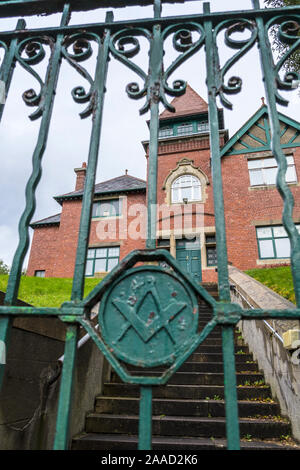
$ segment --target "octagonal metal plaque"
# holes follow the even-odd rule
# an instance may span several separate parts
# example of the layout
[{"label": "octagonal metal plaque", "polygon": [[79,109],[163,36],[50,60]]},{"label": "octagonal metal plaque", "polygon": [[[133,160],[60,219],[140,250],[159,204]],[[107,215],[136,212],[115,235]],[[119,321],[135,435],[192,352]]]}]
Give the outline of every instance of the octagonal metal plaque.
[{"label": "octagonal metal plaque", "polygon": [[120,359],[130,364],[145,367],[155,366],[173,363],[178,354],[179,350],[183,348],[196,333],[198,322],[198,306],[197,299],[193,291],[182,278],[172,271],[166,270],[158,266],[147,266],[129,269],[122,277],[116,280],[106,292],[101,301],[99,312],[99,325],[103,339],[113,353]]}]

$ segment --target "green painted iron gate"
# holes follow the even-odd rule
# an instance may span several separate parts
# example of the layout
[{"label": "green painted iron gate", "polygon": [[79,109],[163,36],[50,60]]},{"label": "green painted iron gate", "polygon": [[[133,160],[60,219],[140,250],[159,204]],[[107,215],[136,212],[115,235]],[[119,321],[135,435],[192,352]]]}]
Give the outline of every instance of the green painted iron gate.
[{"label": "green painted iron gate", "polygon": [[[279,91],[293,89],[300,77],[293,71],[282,76],[283,64],[299,46],[300,6],[261,10],[258,0],[252,0],[253,8],[249,10],[217,13],[211,13],[209,3],[203,3],[203,12],[188,16],[161,17],[161,0],[73,0],[65,1],[19,0],[0,0],[0,17],[39,13],[62,12],[60,27],[27,30],[24,19],[19,21],[15,30],[0,32],[0,46],[3,52],[0,74],[7,96],[16,62],[20,64],[38,82],[39,90],[29,89],[22,95],[26,104],[34,108],[31,119],[40,119],[40,126],[32,163],[32,172],[26,187],[26,205],[19,222],[19,241],[13,261],[4,304],[0,309],[0,339],[8,345],[13,318],[17,316],[30,317],[34,316],[58,318],[67,324],[64,361],[61,382],[54,449],[67,449],[69,440],[68,434],[79,327],[84,327],[124,382],[140,384],[139,449],[151,450],[151,418],[152,386],[166,383],[170,377],[218,324],[222,326],[228,449],[239,449],[239,431],[233,337],[234,328],[239,320],[271,318],[300,318],[300,238],[292,218],[294,199],[285,181],[286,160],[280,146],[280,130],[276,104],[288,104]],[[256,43],[259,47],[262,71],[272,133],[272,150],[278,164],[277,188],[283,200],[282,221],[291,241],[291,262],[297,305],[295,310],[245,310],[230,301],[220,158],[217,98],[229,109],[231,104],[226,95],[239,92],[242,85],[241,78],[233,76],[226,83],[225,76],[233,65]],[[176,96],[185,93],[186,82],[181,79],[169,84],[170,75],[185,61],[201,49],[205,50],[206,63],[200,63],[195,73],[206,73],[209,111],[210,139],[217,249],[219,301],[215,301],[206,290],[185,273],[167,251],[156,248],[156,225],[158,121],[160,103],[172,111],[166,95]],[[35,192],[41,176],[42,158],[46,146],[57,82],[62,61],[66,61],[88,81],[88,91],[81,86],[71,90],[76,103],[87,103],[81,118],[91,117],[92,126],[71,299],[59,308],[41,308],[16,306],[22,266],[29,244],[29,225],[35,210]],[[135,83],[128,84],[126,91],[130,98],[144,100],[140,114],[150,111],[149,182],[147,197],[148,211],[148,236],[145,250],[132,252],[84,299],[83,293],[93,194],[101,130],[108,65],[111,55],[138,75],[144,84],[141,88]],[[154,8],[153,18],[114,22],[112,13],[107,13],[105,23],[69,25],[71,12],[102,7],[152,4]],[[161,377],[133,376],[125,368],[126,363],[149,367],[163,364],[167,367]],[[275,25],[280,42],[288,46],[284,56],[274,63],[267,32]],[[199,298],[213,308],[213,318],[201,332],[197,331]],[[149,70],[143,70],[132,60],[139,51],[141,37],[149,43]],[[226,44],[235,51],[221,68],[217,44],[218,37],[223,31]],[[165,40],[171,37],[178,56],[166,70],[163,66]],[[90,76],[82,64],[91,55],[92,45],[98,50],[94,76]],[[50,54],[44,81],[32,67],[44,60],[47,47]],[[101,300],[98,332],[90,321],[91,308]],[[184,321],[179,329],[172,320],[184,312]],[[247,39],[234,39],[235,32],[247,32]],[[1,379],[5,369],[1,364]],[[145,265],[134,268],[137,262]],[[1,117],[4,107],[1,103]]]}]

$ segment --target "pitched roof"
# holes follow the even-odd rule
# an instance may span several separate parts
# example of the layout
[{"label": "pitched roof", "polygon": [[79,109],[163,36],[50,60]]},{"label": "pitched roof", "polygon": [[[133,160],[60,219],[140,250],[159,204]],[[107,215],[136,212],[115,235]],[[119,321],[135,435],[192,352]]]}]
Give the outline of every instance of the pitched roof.
[{"label": "pitched roof", "polygon": [[[146,191],[146,181],[132,176],[127,174],[121,176],[96,184],[94,188],[94,194],[97,195],[116,193],[121,193],[135,191]],[[55,200],[60,203],[65,199],[72,198],[81,198],[83,195],[83,189],[75,191],[57,196],[54,197]]]},{"label": "pitched roof", "polygon": [[33,227],[45,225],[56,225],[60,223],[60,219],[61,213],[54,215],[40,220],[32,223],[30,226]]},{"label": "pitched roof", "polygon": [[159,116],[160,120],[186,116],[191,115],[208,112],[208,105],[204,99],[194,90],[187,84],[186,90],[185,94],[176,97],[172,100],[171,105],[176,109],[175,113],[165,110]]},{"label": "pitched roof", "polygon": [[[245,153],[250,153],[256,151],[271,150],[271,132],[268,115],[268,110],[267,106],[263,104],[243,125],[227,142],[221,150],[221,156]],[[278,113],[281,131],[281,148],[288,148],[300,146],[300,123],[281,113]]]}]

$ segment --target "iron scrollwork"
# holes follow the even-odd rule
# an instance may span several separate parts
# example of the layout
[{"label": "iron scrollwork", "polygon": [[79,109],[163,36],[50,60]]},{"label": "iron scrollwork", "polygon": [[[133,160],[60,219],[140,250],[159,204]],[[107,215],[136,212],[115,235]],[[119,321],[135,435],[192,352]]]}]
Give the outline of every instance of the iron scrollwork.
[{"label": "iron scrollwork", "polygon": [[[89,103],[86,109],[79,114],[81,118],[85,118],[91,115],[94,107],[93,100],[95,85],[94,80],[85,68],[78,63],[88,60],[93,55],[93,48],[91,42],[95,41],[99,48],[101,40],[97,34],[91,33],[78,33],[65,38],[62,45],[62,54],[70,65],[82,76],[86,79],[90,87],[88,92],[83,86],[76,86],[71,92],[73,100],[77,103],[81,104],[84,103]],[[74,52],[70,52],[69,49],[72,46]]]},{"label": "iron scrollwork", "polygon": [[[278,93],[278,89],[285,90],[293,90],[300,84],[300,73],[295,70],[289,70],[287,66],[288,62],[291,57],[297,50],[300,46],[300,22],[299,17],[292,16],[290,17],[285,17],[281,18],[277,17],[268,22],[265,27],[266,35],[273,27],[273,36],[275,36],[275,40],[285,46],[286,46],[286,51],[281,56],[276,64],[274,64],[274,69],[276,80],[277,89],[276,92],[276,99],[277,103],[286,106],[288,105],[288,101]],[[280,77],[280,72],[286,69],[283,78]]]},{"label": "iron scrollwork", "polygon": [[[146,95],[147,95],[148,83],[148,75],[139,66],[129,59],[135,57],[140,51],[140,43],[137,37],[145,37],[151,44],[151,34],[146,28],[136,28],[132,30],[123,29],[112,36],[110,43],[110,50],[113,56],[122,63],[129,67],[132,70],[142,79],[143,85],[141,88],[137,82],[131,82],[126,87],[126,91],[128,96],[133,99],[139,99]],[[148,110],[148,99],[140,111],[141,115]]]},{"label": "iron scrollwork", "polygon": [[[242,79],[237,76],[231,76],[225,85],[225,76],[232,66],[236,64],[240,58],[244,56],[253,46],[257,39],[257,28],[255,22],[244,19],[233,21],[231,20],[220,23],[214,30],[214,39],[216,50],[217,48],[217,37],[220,32],[225,29],[224,38],[225,44],[232,49],[239,50],[230,59],[229,58],[221,69],[219,64],[218,90],[219,96],[222,103],[227,109],[232,109],[232,104],[225,96],[225,94],[236,94],[240,92],[242,88]],[[231,36],[235,33],[244,33],[246,30],[251,33],[249,38],[236,40]],[[219,57],[216,58],[218,65],[219,63]]]},{"label": "iron scrollwork", "polygon": [[[151,46],[152,36],[150,31],[144,28],[126,29],[119,31],[112,36],[110,45],[110,49],[114,57],[135,72],[143,81],[143,85],[141,89],[137,82],[130,82],[125,89],[130,98],[137,99],[147,96],[146,101],[140,110],[140,114],[143,114],[149,110],[150,104],[150,99],[155,99],[161,102],[169,111],[174,111],[174,109],[167,100],[166,95],[177,96],[183,94],[185,91],[187,83],[183,80],[175,80],[171,87],[167,83],[170,76],[181,64],[201,48],[204,42],[204,32],[202,26],[196,23],[186,23],[169,26],[165,28],[160,37],[162,48],[166,39],[173,33],[172,43],[175,50],[182,53],[175,59],[165,72],[162,71],[162,78],[161,83],[156,83],[154,87],[147,93],[150,82],[149,78],[151,71],[147,75],[139,66],[129,59],[135,57],[140,51],[140,44],[137,38],[142,36],[147,39]],[[192,33],[198,34],[197,38],[193,39]]]},{"label": "iron scrollwork", "polygon": [[[23,93],[22,98],[27,106],[37,106],[37,109],[28,117],[32,120],[36,120],[42,115],[44,102],[43,97],[44,93],[46,93],[48,84],[48,77],[47,75],[44,82],[40,76],[32,67],[42,62],[46,55],[45,46],[49,46],[51,54],[52,54],[54,47],[54,39],[48,36],[43,36],[41,37],[27,38],[19,43],[16,52],[16,59],[24,69],[30,73],[37,81],[40,87],[39,92],[36,92],[34,88],[28,89]],[[47,74],[48,76],[49,68]]]}]

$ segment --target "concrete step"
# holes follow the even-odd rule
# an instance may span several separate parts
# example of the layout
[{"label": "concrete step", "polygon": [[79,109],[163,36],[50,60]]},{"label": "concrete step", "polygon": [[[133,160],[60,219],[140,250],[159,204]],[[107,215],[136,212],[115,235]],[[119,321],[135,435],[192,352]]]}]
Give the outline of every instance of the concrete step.
[{"label": "concrete step", "polygon": [[[197,353],[222,353],[222,345],[207,345],[203,343],[198,346],[194,352]],[[247,346],[242,346],[236,345],[234,348],[235,354],[249,354],[249,350]]]},{"label": "concrete step", "polygon": [[[223,361],[223,357],[222,353],[193,353],[188,359],[189,362],[221,362]],[[239,363],[243,362],[249,363],[253,361],[253,356],[252,354],[248,354],[244,353],[246,354],[235,354],[235,360],[236,364]]]},{"label": "concrete step", "polygon": [[[216,327],[172,377],[166,386],[153,386],[152,450],[218,450],[226,449],[226,430],[222,344],[222,327]],[[248,348],[241,340],[239,331],[234,329],[237,389],[241,442],[241,450],[279,450],[300,448],[294,444],[286,445],[279,437],[291,434],[291,428],[288,421],[280,417],[280,406],[272,399],[270,387],[264,383],[264,376],[258,371],[258,366]],[[115,372],[111,372],[111,382],[104,384],[102,395],[96,397],[94,411],[87,415],[84,433],[73,439],[72,449],[81,450],[136,450],[138,443],[137,437],[139,416],[140,386],[123,383]],[[200,302],[198,332],[202,330],[212,318],[212,312],[210,306]],[[131,366],[127,366],[131,374],[158,377],[165,368],[141,369]],[[216,300],[218,296],[216,283],[203,286]]]},{"label": "concrete step", "polygon": [[[136,435],[124,435],[92,433],[81,433],[83,434],[73,439],[72,450],[113,450],[117,451],[132,450],[137,450],[138,438]],[[199,450],[226,450],[226,439],[217,439],[213,437],[209,438],[182,438],[163,436],[154,436],[152,440],[152,446],[153,450],[178,451],[193,450],[195,453]],[[295,450],[295,447],[289,446],[282,441],[262,442],[264,441],[255,441],[252,439],[249,441],[241,441],[241,450],[254,450],[258,451],[265,450]]]},{"label": "concrete step", "polygon": [[[157,386],[153,387],[153,398],[163,398],[174,399],[178,398],[187,400],[194,399],[199,399],[212,398],[219,395],[223,400],[224,396],[224,385],[173,385],[169,384],[164,386]],[[237,388],[238,400],[247,400],[245,399],[262,401],[271,399],[271,392],[269,386],[241,386]],[[104,384],[103,393],[106,396],[140,397],[140,390],[138,385],[119,383],[108,383]]]},{"label": "concrete step", "polygon": [[[221,335],[215,335],[213,336],[209,335],[201,344],[200,346],[219,346],[221,349],[222,345],[222,339]],[[246,345],[242,345],[240,346],[244,346]]]},{"label": "concrete step", "polygon": [[[168,383],[172,384],[201,385],[222,385],[224,382],[224,374],[222,373],[194,372],[196,373],[182,372],[176,372],[170,379]],[[236,375],[237,385],[252,385],[256,383],[264,382],[264,377],[262,373],[237,373]],[[149,371],[143,372],[143,376],[149,376],[156,377],[162,374],[158,372],[154,372]],[[112,373],[112,382],[119,382],[120,380],[117,375],[118,374]],[[132,376],[136,374],[132,372]]]},{"label": "concrete step", "polygon": [[[197,372],[223,372],[223,362],[196,362],[192,361],[190,362],[186,362],[177,370],[180,372],[188,372],[192,373]],[[251,362],[248,363],[244,361],[242,362],[236,362],[236,369],[238,372],[242,372],[254,371],[259,372],[257,363]],[[132,366],[127,366],[128,370],[134,372],[138,372],[142,373],[148,370]],[[166,370],[166,368],[158,367],[150,369],[156,372]]]},{"label": "concrete step", "polygon": [[[185,437],[207,437],[209,436],[225,438],[226,432],[226,421],[225,417],[166,416],[153,416],[152,423],[153,435]],[[138,415],[124,415],[97,413],[94,412],[87,415],[86,422],[86,433],[103,433],[136,435],[138,432],[138,423],[139,419]],[[290,424],[284,420],[265,418],[239,418],[241,437],[246,436],[252,436],[260,439],[275,438],[280,438],[280,436],[287,435],[291,432]]]},{"label": "concrete step", "polygon": [[[225,405],[224,400],[221,400],[219,396],[215,395],[215,399],[210,400],[208,399],[200,400],[170,399],[154,398],[152,404],[153,416],[157,415],[178,416],[218,417],[225,417]],[[113,397],[101,396],[96,399],[95,410],[96,413],[113,414],[130,414],[137,415],[139,412],[139,398],[117,396]],[[276,403],[246,401],[238,401],[239,417],[272,416],[278,416],[280,413],[280,406]]]}]

